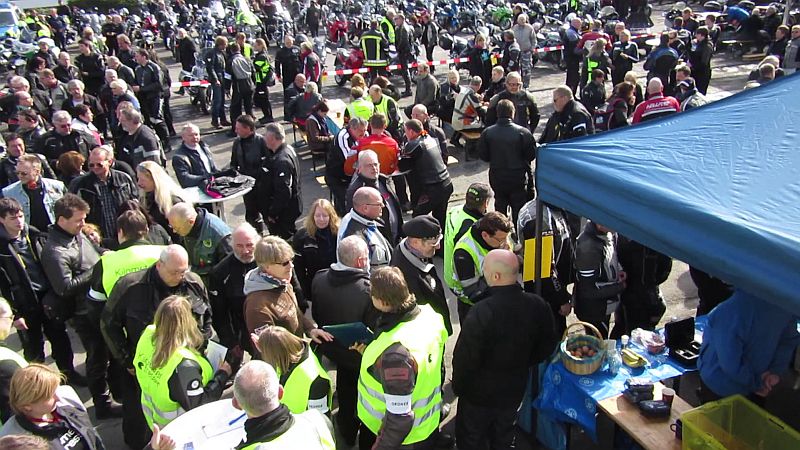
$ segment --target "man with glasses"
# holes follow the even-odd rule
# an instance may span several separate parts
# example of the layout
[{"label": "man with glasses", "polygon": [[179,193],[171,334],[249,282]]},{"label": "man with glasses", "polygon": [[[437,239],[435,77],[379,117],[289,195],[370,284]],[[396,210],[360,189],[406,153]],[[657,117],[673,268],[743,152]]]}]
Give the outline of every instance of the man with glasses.
[{"label": "man with glasses", "polygon": [[345,198],[346,209],[354,208],[354,194],[361,188],[367,186],[378,190],[383,200],[384,208],[380,216],[387,233],[387,238],[393,246],[399,241],[403,220],[401,206],[392,184],[391,179],[381,173],[381,166],[378,155],[373,150],[363,150],[358,153],[358,161],[356,174],[347,190]]},{"label": "man with glasses", "polygon": [[456,244],[453,256],[453,263],[455,279],[451,288],[458,298],[458,312],[460,323],[463,323],[472,305],[486,297],[488,288],[482,269],[483,261],[488,252],[494,249],[510,249],[509,235],[513,230],[513,224],[505,215],[499,212],[493,211],[486,213],[483,217],[470,227],[469,231],[462,236]]},{"label": "man with glasses", "polygon": [[452,335],[452,328],[449,310],[443,284],[433,263],[433,258],[436,252],[441,248],[442,230],[438,220],[428,215],[421,215],[410,220],[403,225],[403,233],[407,236],[395,247],[390,265],[399,268],[402,272],[407,283],[409,291],[416,296],[418,304],[429,304],[435,312],[442,316],[448,335]]},{"label": "man with glasses", "polygon": [[91,210],[87,217],[87,222],[97,224],[100,228],[108,245],[114,247],[117,243],[117,228],[116,223],[121,205],[127,201],[137,199],[138,193],[138,187],[129,175],[124,172],[112,168],[114,163],[114,153],[110,146],[101,146],[93,149],[89,155],[88,164],[90,172],[74,180],[69,187],[70,191],[79,196],[90,205]]},{"label": "man with glasses", "polygon": [[540,138],[540,143],[547,143],[570,139],[594,133],[594,126],[591,114],[586,109],[580,102],[575,101],[572,91],[568,86],[559,86],[553,90],[553,104],[555,112],[550,117]]},{"label": "man with glasses", "polygon": [[96,146],[95,138],[77,130],[73,130],[71,125],[72,121],[71,115],[65,111],[57,111],[52,115],[53,129],[45,134],[39,142],[38,146],[34,151],[45,156],[52,167],[54,168],[59,156],[70,151],[75,151],[88,158],[90,150]]},{"label": "man with glasses", "polygon": [[24,137],[19,134],[13,133],[8,133],[3,136],[6,146],[6,152],[0,160],[0,187],[4,187],[10,185],[18,180],[16,167],[20,157],[24,155],[32,155],[38,158],[41,164],[41,172],[46,178],[55,179],[56,177],[52,169],[43,156],[35,153],[28,154],[26,151],[27,146]]},{"label": "man with glasses", "polygon": [[132,448],[143,448],[150,440],[150,432],[142,412],[140,400],[141,391],[134,375],[133,357],[139,338],[146,327],[152,323],[157,307],[163,300],[172,295],[182,296],[188,299],[199,329],[206,340],[212,335],[211,320],[211,310],[205,286],[198,275],[190,271],[188,252],[181,246],[174,244],[166,247],[161,253],[157,262],[145,269],[127,274],[118,279],[105,305],[100,322],[100,327],[111,354],[120,365],[125,368],[130,375],[126,375],[123,421],[122,428],[126,444]]},{"label": "man with glasses", "polygon": [[[61,181],[41,177],[42,167],[41,160],[35,155],[28,154],[20,156],[16,166],[17,181],[2,189],[3,197],[15,199],[21,206],[26,222],[41,230],[46,230],[55,220],[54,203],[66,193],[66,188]],[[16,142],[21,142],[18,138]]]},{"label": "man with glasses", "polygon": [[342,219],[337,238],[338,242],[351,235],[361,236],[367,243],[369,247],[370,263],[370,269],[373,270],[378,267],[388,265],[392,256],[392,236],[381,218],[385,206],[383,197],[377,189],[365,186],[358,189],[353,196],[353,207]]},{"label": "man with glasses", "polygon": [[510,100],[514,105],[514,111],[513,122],[520,126],[528,129],[531,133],[535,132],[540,119],[540,114],[533,95],[522,88],[522,79],[519,72],[510,72],[506,77],[506,90],[498,94],[491,98],[486,115],[486,122],[487,126],[497,123],[498,119],[497,105],[502,100]]}]

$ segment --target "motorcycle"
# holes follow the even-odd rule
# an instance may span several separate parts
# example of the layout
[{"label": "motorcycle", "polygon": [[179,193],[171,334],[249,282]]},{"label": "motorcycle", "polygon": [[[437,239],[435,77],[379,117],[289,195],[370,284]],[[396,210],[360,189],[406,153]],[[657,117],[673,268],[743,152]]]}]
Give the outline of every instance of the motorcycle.
[{"label": "motorcycle", "polygon": [[[440,29],[438,36],[438,46],[449,52],[449,58],[452,59],[458,58],[464,55],[470,47],[466,38],[451,35],[446,29]],[[454,65],[456,70],[467,69],[467,63],[458,63]]]},{"label": "motorcycle", "polygon": [[151,30],[147,29],[141,29],[134,32],[135,39],[138,46],[149,50],[154,48],[155,40],[155,35]]},{"label": "motorcycle", "polygon": [[512,25],[513,13],[512,9],[505,3],[491,4],[487,7],[486,13],[490,23],[498,26],[504,30],[510,29]]},{"label": "motorcycle", "polygon": [[348,40],[348,22],[344,14],[340,12],[335,19],[328,24],[328,39],[339,47],[345,47]]},{"label": "motorcycle", "polygon": [[[359,48],[355,47],[350,49],[342,48],[337,49],[335,65],[335,70],[346,70],[350,69],[355,70],[360,68],[363,66],[364,58],[364,52]],[[333,76],[335,81],[338,86],[343,86],[348,82],[352,75],[339,75],[337,74]]]},{"label": "motorcycle", "polygon": [[[542,48],[549,47],[559,46],[563,44],[560,33],[556,30],[549,29],[547,30],[537,27],[537,50]],[[564,55],[563,50],[556,50],[558,51],[536,52],[540,61],[544,61],[550,63],[556,70],[566,71],[567,67]]]},{"label": "motorcycle", "polygon": [[[192,105],[197,107],[204,114],[208,114],[211,101],[211,90],[207,86],[191,86],[183,89],[189,94],[190,100]],[[197,55],[196,62],[191,72],[180,70],[179,79],[183,82],[206,80],[207,76],[204,59]]]}]

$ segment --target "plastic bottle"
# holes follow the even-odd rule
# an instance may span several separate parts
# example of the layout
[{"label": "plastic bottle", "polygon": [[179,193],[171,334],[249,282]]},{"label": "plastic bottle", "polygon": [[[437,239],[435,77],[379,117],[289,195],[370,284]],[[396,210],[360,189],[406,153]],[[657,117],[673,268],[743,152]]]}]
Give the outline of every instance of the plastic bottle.
[{"label": "plastic bottle", "polygon": [[623,363],[622,358],[616,346],[616,341],[610,339],[607,343],[607,350],[609,371],[614,375],[618,373]]}]

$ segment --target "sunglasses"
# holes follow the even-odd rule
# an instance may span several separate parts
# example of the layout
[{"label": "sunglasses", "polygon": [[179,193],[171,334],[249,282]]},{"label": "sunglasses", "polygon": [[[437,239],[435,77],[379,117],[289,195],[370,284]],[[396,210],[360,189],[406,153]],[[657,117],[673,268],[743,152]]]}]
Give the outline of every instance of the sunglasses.
[{"label": "sunglasses", "polygon": [[93,168],[98,167],[96,168],[103,167],[105,163],[105,162],[102,162],[98,163],[88,163],[88,167],[91,168]]}]

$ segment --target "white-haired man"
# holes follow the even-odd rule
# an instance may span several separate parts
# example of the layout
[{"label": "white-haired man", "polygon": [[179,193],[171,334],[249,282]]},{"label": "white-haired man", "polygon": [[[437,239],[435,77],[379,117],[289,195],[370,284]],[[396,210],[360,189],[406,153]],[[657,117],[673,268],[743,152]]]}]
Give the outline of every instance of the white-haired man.
[{"label": "white-haired man", "polygon": [[336,447],[333,435],[333,427],[326,417],[317,411],[312,409],[299,414],[292,414],[287,407],[279,402],[285,392],[274,368],[264,361],[252,360],[241,368],[236,376],[233,387],[234,394],[233,401],[234,407],[243,410],[248,417],[245,423],[246,439],[236,448],[249,449],[261,448],[261,444],[274,448],[317,450],[334,450]]}]

